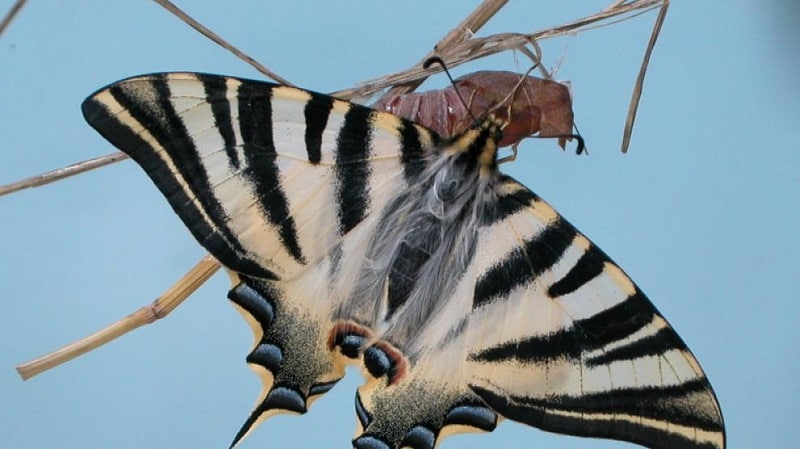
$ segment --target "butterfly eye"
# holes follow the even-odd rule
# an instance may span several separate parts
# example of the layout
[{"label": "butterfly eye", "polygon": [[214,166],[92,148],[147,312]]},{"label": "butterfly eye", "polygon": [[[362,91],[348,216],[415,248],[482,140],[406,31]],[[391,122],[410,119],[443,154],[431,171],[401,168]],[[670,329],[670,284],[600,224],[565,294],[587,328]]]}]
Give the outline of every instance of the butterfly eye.
[{"label": "butterfly eye", "polygon": [[436,190],[436,197],[439,201],[444,202],[450,202],[457,196],[460,185],[461,185],[458,180],[452,178],[448,179],[444,174],[441,180],[437,179]]}]

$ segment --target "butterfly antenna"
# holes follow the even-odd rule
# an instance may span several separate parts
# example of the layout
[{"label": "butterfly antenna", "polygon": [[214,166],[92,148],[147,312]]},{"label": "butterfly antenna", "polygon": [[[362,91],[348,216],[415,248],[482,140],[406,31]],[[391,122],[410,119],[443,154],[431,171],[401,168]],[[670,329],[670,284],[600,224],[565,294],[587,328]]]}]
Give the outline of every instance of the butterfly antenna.
[{"label": "butterfly antenna", "polygon": [[588,155],[588,150],[585,145],[585,142],[583,138],[578,132],[571,134],[562,134],[542,136],[536,135],[528,136],[528,138],[550,139],[554,138],[563,139],[576,139],[577,141],[576,155],[584,154]]},{"label": "butterfly antenna", "polygon": [[472,112],[466,101],[465,101],[456,85],[454,80],[449,71],[444,61],[440,57],[436,56],[432,56],[426,60],[423,64],[423,69],[428,69],[431,65],[435,64],[439,64],[448,78],[451,84],[454,88],[456,94],[462,104],[471,117],[475,125],[479,124],[480,122],[475,116]]},{"label": "butterfly antenna", "polygon": [[572,123],[576,133],[571,136],[577,139],[578,145],[576,150],[576,154],[579,155],[582,153],[588,154],[588,149],[586,148],[584,140],[581,135],[576,124]]},{"label": "butterfly antenna", "polygon": [[524,73],[520,77],[515,85],[506,96],[493,107],[489,112],[492,112],[506,104],[508,109],[508,116],[511,117],[511,107],[512,103],[511,101],[513,98],[519,91],[525,80],[529,75],[539,64],[537,62]]}]

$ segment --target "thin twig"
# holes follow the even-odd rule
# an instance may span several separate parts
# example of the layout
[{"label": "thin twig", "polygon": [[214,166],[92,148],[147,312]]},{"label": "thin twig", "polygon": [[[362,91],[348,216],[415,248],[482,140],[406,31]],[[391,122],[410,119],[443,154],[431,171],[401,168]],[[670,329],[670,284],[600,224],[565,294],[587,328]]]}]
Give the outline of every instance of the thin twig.
[{"label": "thin twig", "polygon": [[[638,0],[619,5],[559,26],[552,27],[526,34],[522,33],[500,33],[482,37],[474,37],[460,42],[438,52],[438,54],[450,68],[487,56],[509,50],[522,48],[532,40],[538,41],[559,36],[570,35],[608,25],[605,21],[614,18],[615,22],[628,19],[639,12],[653,9],[663,4],[665,0]],[[357,87],[339,91],[333,94],[342,98],[369,97],[389,87],[422,80],[431,74],[441,70],[437,65],[427,70],[416,64],[408,69],[361,83]]]},{"label": "thin twig", "polygon": [[628,110],[621,148],[622,153],[627,153],[629,146],[640,99],[643,89],[644,81],[652,52],[664,22],[669,4],[669,0],[665,0],[655,21],[648,45],[637,77]]},{"label": "thin twig", "polygon": [[21,377],[25,380],[95,349],[119,337],[144,325],[152,323],[166,316],[179,305],[213,275],[221,266],[211,255],[207,255],[177,282],[151,304],[142,308],[99,331],[50,353],[25,363],[20,364],[16,368]]},{"label": "thin twig", "polygon": [[287,80],[261,64],[257,61],[229,43],[218,35],[198,22],[175,5],[168,0],[153,0],[193,28],[211,40],[229,51],[250,65],[263,74],[281,84],[292,86],[293,84]]},{"label": "thin twig", "polygon": [[25,4],[26,4],[27,0],[19,0],[13,5],[12,5],[5,17],[0,22],[0,35],[2,35],[5,30],[14,19],[20,11]]},{"label": "thin twig", "polygon": [[[468,40],[471,35],[477,31],[506,4],[509,0],[485,0],[482,4],[477,7],[470,15],[448,33],[435,45],[433,50],[423,57],[416,66],[420,66],[432,56],[448,52],[451,48],[464,41]],[[410,92],[414,90],[423,82],[426,77],[422,77],[405,83],[400,84],[396,84],[384,95],[389,96],[402,94]]]},{"label": "thin twig", "polygon": [[120,152],[116,152],[107,155],[87,160],[27,178],[5,185],[0,185],[0,196],[1,196],[28,188],[41,186],[94,169],[108,165],[128,158],[127,154]]}]

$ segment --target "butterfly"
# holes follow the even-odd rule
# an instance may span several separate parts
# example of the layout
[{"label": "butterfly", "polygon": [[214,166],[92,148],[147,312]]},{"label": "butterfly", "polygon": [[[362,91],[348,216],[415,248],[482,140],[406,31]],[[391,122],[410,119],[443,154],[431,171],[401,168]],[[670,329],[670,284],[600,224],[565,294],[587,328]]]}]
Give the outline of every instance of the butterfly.
[{"label": "butterfly", "polygon": [[497,151],[506,123],[492,116],[447,140],[409,120],[311,91],[241,78],[193,73],[163,73],[124,79],[95,92],[81,106],[87,122],[144,169],[197,241],[226,268],[233,284],[228,296],[252,328],[255,342],[246,360],[262,380],[263,392],[232,443],[236,444],[265,419],[280,413],[303,413],[344,376],[346,365],[359,365],[366,380],[354,398],[358,429],[352,444],[355,449],[434,448],[445,436],[462,431],[491,431],[505,418],[553,432],[625,440],[656,449],[725,448],[724,426],[718,401],[696,358],[642,292],[612,260],[532,191],[499,170]]}]

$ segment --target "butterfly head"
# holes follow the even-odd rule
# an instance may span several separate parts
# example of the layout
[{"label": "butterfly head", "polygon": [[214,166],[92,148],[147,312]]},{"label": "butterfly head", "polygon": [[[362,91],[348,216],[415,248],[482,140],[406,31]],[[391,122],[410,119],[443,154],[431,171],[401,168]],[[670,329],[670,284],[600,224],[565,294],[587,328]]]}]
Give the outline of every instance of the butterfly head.
[{"label": "butterfly head", "polygon": [[479,123],[476,124],[476,127],[486,134],[491,140],[496,147],[503,138],[503,130],[508,126],[508,122],[498,117],[494,114],[490,114]]},{"label": "butterfly head", "polygon": [[484,119],[477,122],[466,131],[450,140],[447,149],[449,153],[463,155],[470,162],[480,167],[481,175],[495,173],[497,166],[497,154],[499,143],[503,137],[503,129],[507,126],[507,122],[498,118],[493,113]]}]

